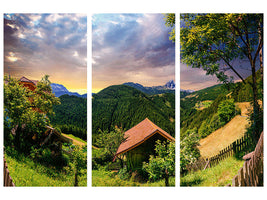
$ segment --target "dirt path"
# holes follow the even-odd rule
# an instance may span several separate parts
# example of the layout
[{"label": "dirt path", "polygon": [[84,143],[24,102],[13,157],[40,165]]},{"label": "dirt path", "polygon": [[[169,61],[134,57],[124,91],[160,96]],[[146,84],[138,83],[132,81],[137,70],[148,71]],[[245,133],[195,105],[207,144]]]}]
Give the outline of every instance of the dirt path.
[{"label": "dirt path", "polygon": [[72,138],[66,134],[62,133],[63,136],[72,140],[74,145],[82,146],[86,144],[82,142]]},{"label": "dirt path", "polygon": [[244,135],[247,125],[248,127],[249,121],[247,113],[250,106],[248,102],[247,102],[236,104],[240,107],[241,111],[241,115],[236,116],[229,122],[223,127],[217,130],[205,138],[200,140],[200,146],[198,147],[200,151],[202,157],[210,157],[217,154],[221,150],[223,149],[236,140],[240,138]]}]

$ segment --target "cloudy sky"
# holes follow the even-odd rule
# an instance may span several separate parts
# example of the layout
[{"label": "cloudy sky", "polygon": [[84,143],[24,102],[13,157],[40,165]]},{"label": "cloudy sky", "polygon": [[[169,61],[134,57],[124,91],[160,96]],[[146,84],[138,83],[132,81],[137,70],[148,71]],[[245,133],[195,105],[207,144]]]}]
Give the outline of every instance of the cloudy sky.
[{"label": "cloudy sky", "polygon": [[79,92],[81,94],[86,93],[87,83],[86,79],[87,77],[87,19],[86,14],[4,14],[4,73],[9,74],[14,77],[19,78],[23,76],[33,80],[39,80],[46,74],[50,75],[50,81],[56,83],[62,84],[71,91]]},{"label": "cloudy sky", "polygon": [[92,16],[92,91],[97,92],[102,89],[111,85],[120,84],[127,82],[132,82],[139,83],[145,86],[154,86],[163,85],[170,80],[175,80],[175,44],[169,40],[169,36],[170,28],[166,27],[163,14],[96,14]]}]

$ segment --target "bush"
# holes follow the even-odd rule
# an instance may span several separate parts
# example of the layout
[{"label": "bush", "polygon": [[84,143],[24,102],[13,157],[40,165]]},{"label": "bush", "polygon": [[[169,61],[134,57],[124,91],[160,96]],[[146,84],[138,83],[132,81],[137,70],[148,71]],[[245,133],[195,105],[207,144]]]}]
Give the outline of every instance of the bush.
[{"label": "bush", "polygon": [[161,179],[165,179],[165,182],[166,186],[169,186],[169,176],[174,176],[175,174],[175,144],[174,142],[170,142],[166,143],[167,142],[162,142],[162,143],[158,140],[155,145],[156,157],[155,157],[151,155],[148,163],[143,162],[143,170],[147,172],[149,176],[150,179],[154,181]]},{"label": "bush", "polygon": [[124,168],[120,169],[118,173],[118,177],[123,180],[129,180],[131,178],[131,174],[130,173],[125,166]]},{"label": "bush", "polygon": [[235,115],[236,114],[236,110],[234,102],[234,99],[228,99],[223,101],[219,104],[218,109],[218,114],[220,121],[224,124],[225,124],[231,120]]},{"label": "bush", "polygon": [[188,130],[186,134],[187,136],[182,139],[180,145],[180,169],[181,173],[184,173],[186,171],[186,167],[187,165],[195,162],[200,156],[200,152],[198,148],[197,147],[199,144],[199,137],[197,134],[195,129],[191,130]]}]

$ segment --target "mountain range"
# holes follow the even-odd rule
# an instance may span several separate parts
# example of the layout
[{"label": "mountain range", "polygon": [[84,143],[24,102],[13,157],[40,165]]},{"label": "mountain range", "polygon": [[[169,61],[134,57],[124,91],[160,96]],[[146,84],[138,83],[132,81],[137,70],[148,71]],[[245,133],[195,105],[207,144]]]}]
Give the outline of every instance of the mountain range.
[{"label": "mountain range", "polygon": [[81,95],[76,92],[72,92],[68,91],[68,89],[64,86],[60,84],[55,83],[51,83],[52,92],[54,93],[56,97],[59,97],[63,95],[67,94],[71,96],[75,96],[85,98],[87,98],[87,94],[85,94]]},{"label": "mountain range", "polygon": [[157,86],[147,87],[142,85],[138,83],[128,82],[123,84],[123,85],[127,85],[136,89],[146,94],[151,95],[166,93],[175,93],[175,83],[172,79],[165,84],[166,85],[161,86]]}]

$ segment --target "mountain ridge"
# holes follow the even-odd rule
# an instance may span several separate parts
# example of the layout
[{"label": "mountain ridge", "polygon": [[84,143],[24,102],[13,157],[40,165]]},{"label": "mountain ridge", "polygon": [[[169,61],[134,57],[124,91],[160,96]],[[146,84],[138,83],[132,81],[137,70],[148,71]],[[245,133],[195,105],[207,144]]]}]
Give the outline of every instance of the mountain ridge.
[{"label": "mountain ridge", "polygon": [[68,90],[64,85],[55,83],[51,83],[52,93],[54,93],[56,97],[59,97],[63,95],[67,94],[71,96],[75,96],[85,98],[87,98],[87,94],[80,95],[80,94],[76,92],[72,92],[68,91]]},{"label": "mountain ridge", "polygon": [[158,86],[154,86],[150,87],[144,86],[138,83],[130,82],[123,83],[123,85],[127,85],[136,89],[146,94],[151,95],[167,93],[175,93],[175,83],[172,79],[165,84],[166,85]]}]

